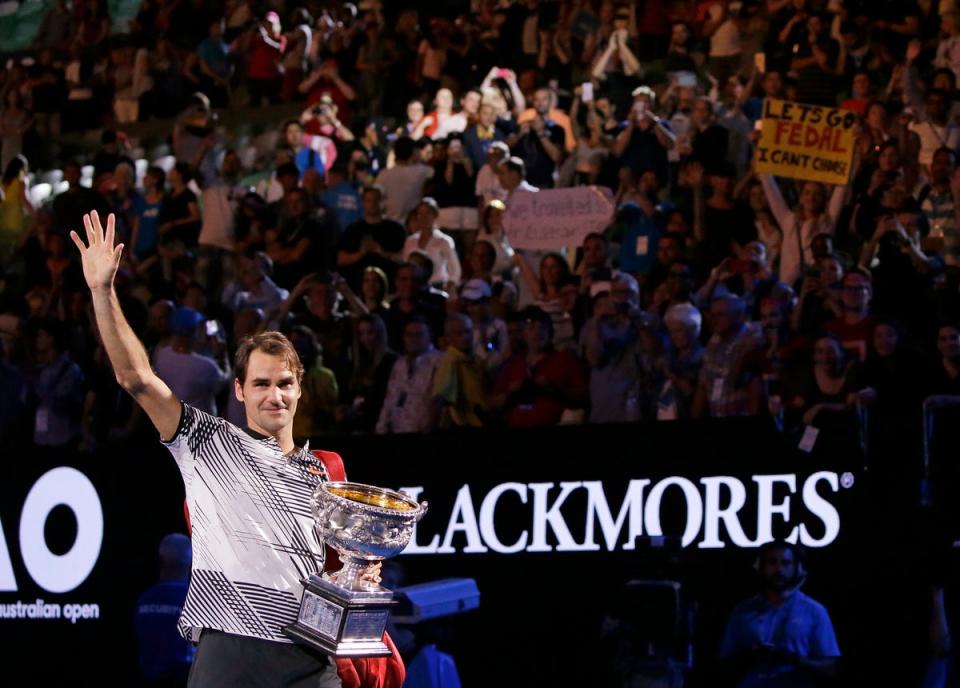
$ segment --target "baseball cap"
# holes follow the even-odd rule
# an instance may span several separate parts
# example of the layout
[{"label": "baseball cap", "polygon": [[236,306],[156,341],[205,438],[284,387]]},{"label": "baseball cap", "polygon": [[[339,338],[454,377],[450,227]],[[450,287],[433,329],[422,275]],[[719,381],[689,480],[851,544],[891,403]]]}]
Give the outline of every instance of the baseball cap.
[{"label": "baseball cap", "polygon": [[490,286],[484,279],[470,279],[464,286],[460,295],[463,300],[472,301],[476,301],[492,297],[492,291]]}]

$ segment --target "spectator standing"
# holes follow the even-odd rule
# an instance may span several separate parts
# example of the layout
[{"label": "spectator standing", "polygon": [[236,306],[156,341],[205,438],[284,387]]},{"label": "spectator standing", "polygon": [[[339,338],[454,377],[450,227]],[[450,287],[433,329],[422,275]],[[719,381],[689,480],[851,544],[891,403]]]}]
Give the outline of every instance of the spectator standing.
[{"label": "spectator standing", "polygon": [[177,629],[177,624],[184,605],[189,584],[192,559],[191,542],[187,536],[179,533],[171,533],[162,539],[158,546],[159,568],[157,581],[138,597],[135,609],[134,628],[137,640],[140,676],[147,686],[159,688],[163,686],[185,685],[196,651],[193,644],[181,636]]},{"label": "spectator standing", "polygon": [[750,411],[748,400],[748,381],[744,365],[745,356],[756,348],[757,342],[745,323],[746,306],[742,299],[732,294],[715,299],[710,305],[710,314],[713,334],[705,350],[697,390],[694,398],[693,417],[724,417],[749,415]]},{"label": "spectator standing", "polygon": [[386,395],[376,427],[377,434],[411,432],[423,432],[430,429],[434,376],[442,354],[434,349],[431,342],[430,326],[424,318],[414,317],[406,322],[403,330],[404,356],[397,360],[391,372]]},{"label": "spectator standing", "polygon": [[425,183],[434,176],[433,168],[420,162],[416,154],[413,141],[408,138],[399,138],[394,146],[395,165],[377,174],[376,184],[384,190],[384,201],[387,218],[403,223],[410,211],[414,209],[423,196]]},{"label": "spectator standing", "polygon": [[553,426],[560,422],[566,409],[582,407],[587,399],[588,385],[579,361],[570,351],[556,351],[553,346],[553,322],[549,314],[533,305],[522,312],[524,350],[517,353],[506,362],[496,381],[490,407],[500,410],[508,428]]},{"label": "spectator standing", "polygon": [[451,313],[447,318],[444,329],[445,349],[436,369],[433,386],[433,413],[436,427],[442,428],[463,427],[484,427],[487,404],[484,386],[484,367],[473,355],[474,334],[472,320],[462,313]]},{"label": "spectator standing", "polygon": [[230,380],[231,369],[224,356],[225,352],[219,333],[205,334],[208,341],[213,340],[221,353],[221,361],[219,365],[215,360],[194,351],[194,345],[198,330],[204,323],[204,315],[191,308],[184,306],[177,309],[173,319],[172,336],[168,345],[159,346],[153,353],[152,363],[157,374],[170,388],[177,398],[212,415],[217,415],[217,396],[226,389]]},{"label": "spectator standing", "polygon": [[759,548],[757,566],[760,577],[761,593],[737,605],[729,617],[720,648],[720,655],[727,661],[730,672],[737,681],[736,686],[795,686],[799,688],[817,685],[818,680],[835,676],[840,653],[829,615],[823,606],[799,590],[806,581],[806,573],[798,546],[778,540],[766,543]]},{"label": "spectator standing", "polygon": [[81,420],[85,390],[85,382],[83,372],[66,349],[68,333],[61,322],[51,319],[46,319],[37,323],[34,329],[34,353],[37,366],[32,385],[32,394],[36,403],[33,428],[33,440],[36,445],[47,450],[68,451],[75,447],[81,433]]},{"label": "spectator standing", "polygon": [[414,250],[425,252],[433,262],[433,273],[429,278],[429,283],[447,291],[452,291],[460,282],[462,273],[460,264],[453,239],[436,226],[439,210],[435,200],[426,196],[414,209],[413,224],[415,231],[404,241],[403,256],[406,261]]},{"label": "spectator standing", "polygon": [[344,429],[370,433],[374,431],[387,395],[388,383],[398,355],[389,348],[386,327],[381,316],[371,313],[356,318],[353,357],[353,371],[344,401],[348,402],[338,409],[338,419]]}]

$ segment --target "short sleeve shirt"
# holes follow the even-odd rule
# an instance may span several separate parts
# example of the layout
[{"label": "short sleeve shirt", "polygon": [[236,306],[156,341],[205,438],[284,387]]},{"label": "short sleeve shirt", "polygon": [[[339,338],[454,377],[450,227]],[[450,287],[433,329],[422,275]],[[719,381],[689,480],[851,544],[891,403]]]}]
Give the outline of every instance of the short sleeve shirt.
[{"label": "short sleeve shirt", "polygon": [[225,420],[184,404],[179,426],[172,440],[164,443],[174,457],[183,478],[192,527],[193,557],[191,581],[178,626],[183,637],[197,640],[202,628],[285,643],[291,642],[281,629],[296,620],[303,588],[300,579],[324,570],[324,545],[314,532],[310,501],[314,488],[326,479],[322,464],[305,447],[285,456],[275,438],[255,436]]}]

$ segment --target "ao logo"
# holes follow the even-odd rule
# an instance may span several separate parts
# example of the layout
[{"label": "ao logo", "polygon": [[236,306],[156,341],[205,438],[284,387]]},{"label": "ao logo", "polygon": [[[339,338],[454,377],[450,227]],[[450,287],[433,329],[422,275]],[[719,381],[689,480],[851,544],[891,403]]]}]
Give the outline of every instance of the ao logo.
[{"label": "ao logo", "polygon": [[[33,486],[24,502],[20,517],[19,538],[21,553],[27,571],[38,586],[51,593],[65,593],[74,589],[86,580],[98,560],[103,538],[103,513],[96,489],[86,476],[73,468],[59,467],[46,472]],[[50,512],[61,504],[72,510],[77,523],[76,539],[68,552],[58,555],[50,551],[45,540],[44,527]],[[7,545],[0,526],[0,591],[17,591],[17,586]]]}]

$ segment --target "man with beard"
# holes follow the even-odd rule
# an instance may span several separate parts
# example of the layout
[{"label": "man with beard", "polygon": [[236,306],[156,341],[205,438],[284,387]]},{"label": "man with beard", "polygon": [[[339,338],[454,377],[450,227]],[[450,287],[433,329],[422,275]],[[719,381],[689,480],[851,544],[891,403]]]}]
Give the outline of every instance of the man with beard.
[{"label": "man with beard", "polygon": [[775,540],[761,545],[755,565],[760,577],[761,589],[759,594],[737,605],[729,618],[719,653],[726,660],[739,688],[770,686],[781,688],[798,688],[817,685],[818,681],[835,675],[840,653],[829,614],[823,606],[799,590],[806,580],[801,551],[797,546],[781,540]]}]

